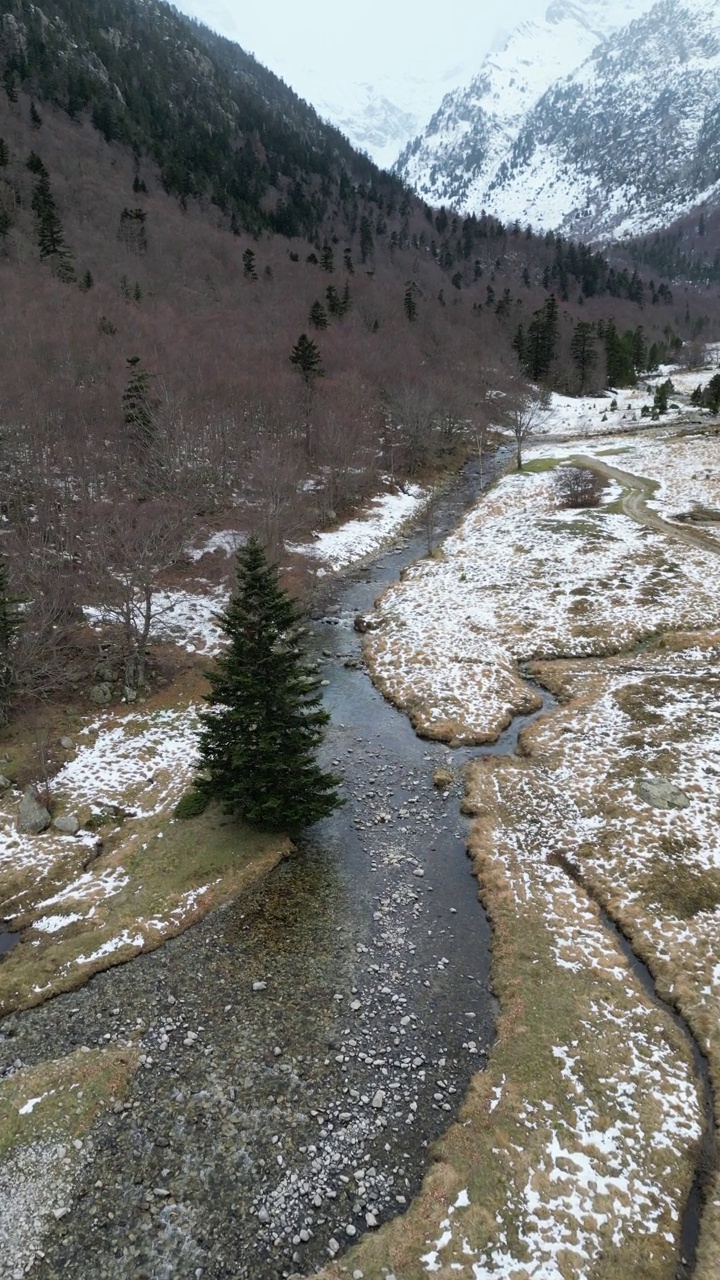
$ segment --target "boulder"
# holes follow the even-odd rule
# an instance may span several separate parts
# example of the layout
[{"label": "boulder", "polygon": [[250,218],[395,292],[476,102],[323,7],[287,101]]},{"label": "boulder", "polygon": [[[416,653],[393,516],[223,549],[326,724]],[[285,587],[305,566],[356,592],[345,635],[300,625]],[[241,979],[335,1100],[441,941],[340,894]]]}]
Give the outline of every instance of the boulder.
[{"label": "boulder", "polygon": [[659,809],[683,809],[689,806],[690,800],[686,793],[665,778],[651,778],[636,782],[635,790],[639,797],[648,804]]},{"label": "boulder", "polygon": [[74,749],[74,743],[72,739],[68,736],[63,736],[60,740],[60,746],[65,750],[70,750]]},{"label": "boulder", "polygon": [[354,619],[354,629],[361,634],[371,631],[380,629],[383,624],[383,620],[380,616],[373,614],[364,614],[358,613]]},{"label": "boulder", "polygon": [[433,772],[433,782],[434,786],[440,789],[450,788],[454,781],[454,774],[452,769],[447,766],[440,766]]},{"label": "boulder", "polygon": [[71,835],[75,835],[80,829],[81,824],[76,814],[67,814],[56,817],[51,825],[59,832]]},{"label": "boulder", "polygon": [[99,705],[106,705],[112,700],[112,691],[111,687],[108,683],[104,682],[93,685],[90,689],[88,695],[91,701]]},{"label": "boulder", "polygon": [[33,785],[25,789],[18,811],[17,830],[24,834],[38,834],[49,828],[51,821],[51,816],[48,810],[41,802],[37,790]]},{"label": "boulder", "polygon": [[12,786],[12,782],[4,775],[0,773],[0,792],[8,789]]}]

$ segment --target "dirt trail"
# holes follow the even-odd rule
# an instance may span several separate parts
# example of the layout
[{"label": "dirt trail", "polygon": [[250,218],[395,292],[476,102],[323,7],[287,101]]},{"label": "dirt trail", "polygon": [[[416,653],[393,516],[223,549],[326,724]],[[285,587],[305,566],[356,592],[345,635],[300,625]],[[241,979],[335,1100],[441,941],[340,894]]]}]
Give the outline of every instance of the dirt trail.
[{"label": "dirt trail", "polygon": [[652,496],[656,486],[653,481],[609,465],[591,456],[576,454],[569,460],[575,464],[584,466],[607,478],[616,480],[623,486],[624,492],[621,501],[622,508],[625,514],[640,524],[690,545],[720,555],[720,542],[705,532],[670,523],[648,508],[646,499]]}]

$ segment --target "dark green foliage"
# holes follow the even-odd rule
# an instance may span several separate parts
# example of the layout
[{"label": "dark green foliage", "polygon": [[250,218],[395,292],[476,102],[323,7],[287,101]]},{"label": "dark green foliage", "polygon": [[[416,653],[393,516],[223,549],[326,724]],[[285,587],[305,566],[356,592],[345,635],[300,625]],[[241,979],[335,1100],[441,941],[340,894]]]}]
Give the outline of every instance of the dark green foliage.
[{"label": "dark green foliage", "polygon": [[667,412],[669,403],[669,397],[674,391],[674,387],[671,379],[668,379],[657,385],[655,389],[652,411],[654,416],[659,416]]},{"label": "dark green foliage", "polygon": [[147,186],[143,179],[142,180],[138,174],[136,174],[133,180],[133,192],[136,194],[147,193]]},{"label": "dark green foliage", "polygon": [[43,176],[48,177],[47,171],[40,156],[33,151],[31,151],[26,162],[26,168],[32,173],[39,177]]},{"label": "dark green foliage", "polygon": [[242,255],[243,269],[244,277],[253,280],[257,280],[256,260],[254,251],[249,247],[244,250]]},{"label": "dark green foliage", "polygon": [[210,802],[210,795],[193,787],[181,797],[173,812],[174,817],[181,820],[188,820],[201,815],[207,808]]},{"label": "dark green foliage", "polygon": [[9,151],[6,143],[4,139],[0,137],[0,168],[6,168],[9,162]]},{"label": "dark green foliage", "polygon": [[208,674],[210,688],[199,737],[200,771],[195,790],[220,801],[227,811],[257,827],[295,832],[329,815],[341,803],[335,791],[341,779],[320,769],[316,757],[329,716],[321,706],[318,676],[303,655],[301,615],[294,602],[280,586],[276,569],[268,564],[259,542],[253,538],[237,555],[237,588],[220,620],[229,644]]},{"label": "dark green foliage", "polygon": [[636,385],[636,367],[634,361],[636,346],[635,331],[627,331],[622,337],[618,332],[613,318],[598,325],[598,332],[604,341],[606,361],[606,376],[607,384],[612,387]]},{"label": "dark green foliage", "polygon": [[406,286],[403,302],[403,308],[408,321],[412,323],[416,320],[418,309],[416,300],[417,286],[412,280]]},{"label": "dark green foliage", "polygon": [[523,366],[527,375],[533,382],[542,383],[549,381],[557,349],[559,327],[556,301],[554,295],[550,295],[542,308],[535,312],[527,330],[524,340]]},{"label": "dark green foliage", "polygon": [[37,110],[34,101],[31,101],[30,108],[30,114],[31,128],[34,130],[39,130],[42,124],[42,119]]},{"label": "dark green foliage", "polygon": [[325,330],[328,326],[328,318],[326,310],[320,301],[316,300],[311,307],[309,315],[309,322],[316,330]]},{"label": "dark green foliage", "polygon": [[155,419],[150,397],[150,384],[151,376],[147,371],[140,368],[140,356],[126,358],[129,369],[129,380],[122,397],[123,420],[133,442],[142,448],[147,448],[152,442],[155,432]]},{"label": "dark green foliage", "polygon": [[326,242],[323,246],[320,256],[320,265],[322,269],[329,273],[334,272],[334,256],[332,247]]},{"label": "dark green foliage", "polygon": [[[62,225],[51,190],[48,174],[38,157],[39,167],[33,169],[38,175],[31,202],[31,206],[36,216],[37,224],[37,240],[41,259],[49,259],[56,275],[67,282],[74,280],[75,272],[72,263],[73,256],[65,241]],[[27,168],[31,168],[29,159]],[[34,153],[30,153],[33,160]]]},{"label": "dark green foliage", "polygon": [[590,323],[581,321],[576,324],[570,343],[570,354],[579,378],[579,395],[584,395],[588,387],[593,372],[597,366],[598,362],[595,327]]},{"label": "dark green foliage", "polygon": [[698,407],[703,407],[708,409],[714,414],[720,413],[720,373],[714,375],[705,388],[698,386],[692,394],[691,399],[692,404]]},{"label": "dark green foliage", "polygon": [[16,684],[15,651],[18,634],[21,628],[22,618],[19,608],[20,601],[12,595],[7,568],[4,558],[0,557],[0,724],[8,718],[11,701]]},{"label": "dark green foliage", "polygon": [[15,82],[15,77],[14,73],[10,68],[6,68],[3,74],[3,85],[9,102],[15,104],[18,100],[18,95]]},{"label": "dark green foliage", "polygon": [[7,210],[0,206],[0,239],[5,239],[8,235],[12,227],[12,216]]},{"label": "dark green foliage", "polygon": [[345,247],[343,259],[345,270],[350,274],[354,274],[354,266],[350,249]]},{"label": "dark green foliage", "polygon": [[362,216],[360,223],[360,247],[361,261],[365,263],[370,253],[372,253],[374,242],[371,222],[366,216]]},{"label": "dark green foliage", "polygon": [[320,352],[317,344],[303,332],[297,341],[289,358],[291,363],[296,369],[307,387],[312,386],[316,379],[324,376],[324,370],[322,366]]},{"label": "dark green foliage", "polygon": [[88,268],[83,275],[80,281],[80,288],[88,292],[94,285],[94,279],[91,271]]},{"label": "dark green foliage", "polygon": [[161,1],[149,5],[140,0],[55,0],[50,12],[27,0],[13,0],[12,13],[22,33],[24,48],[6,68],[4,83],[9,99],[17,101],[16,82],[19,77],[41,101],[51,101],[74,117],[88,111],[94,126],[107,142],[131,146],[139,158],[146,153],[159,168],[164,188],[184,201],[196,197],[208,200],[245,230],[316,237],[333,200],[350,200],[361,183],[376,202],[381,194],[399,199],[403,191],[399,179],[379,171],[368,158],[357,154],[339,131],[326,124],[290,88],[241,49]]}]

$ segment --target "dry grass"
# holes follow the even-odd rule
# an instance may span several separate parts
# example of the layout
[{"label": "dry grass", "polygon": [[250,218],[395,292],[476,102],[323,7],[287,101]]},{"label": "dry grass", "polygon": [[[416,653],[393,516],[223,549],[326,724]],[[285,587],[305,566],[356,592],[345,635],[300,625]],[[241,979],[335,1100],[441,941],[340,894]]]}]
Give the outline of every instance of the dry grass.
[{"label": "dry grass", "polygon": [[[19,1147],[37,1142],[60,1142],[68,1146],[90,1132],[100,1112],[110,1104],[123,1100],[138,1064],[138,1051],[132,1048],[113,1048],[104,1049],[80,1049],[65,1058],[47,1061],[33,1067],[20,1070],[0,1083],[0,1157],[4,1163],[10,1161]],[[39,1099],[29,1113],[22,1114],[21,1109],[34,1099]]]},{"label": "dry grass", "polygon": [[[494,758],[470,767],[468,807],[483,816],[472,827],[472,857],[493,926],[493,983],[501,1008],[498,1037],[486,1072],[475,1076],[457,1122],[437,1145],[421,1192],[404,1216],[392,1221],[323,1273],[326,1280],[360,1271],[373,1280],[390,1271],[403,1280],[419,1280],[430,1271],[447,1280],[474,1264],[477,1276],[520,1279],[536,1273],[538,1257],[556,1255],[560,1274],[567,1278],[670,1280],[675,1271],[677,1223],[673,1211],[689,1189],[694,1155],[694,1132],[683,1121],[697,1113],[694,1089],[674,1099],[675,1090],[693,1079],[687,1047],[671,1023],[646,998],[609,941],[592,905],[560,870],[547,864],[537,827],[536,812],[551,808],[554,796],[525,760]],[[593,1175],[586,1187],[573,1157],[590,1159]],[[467,1190],[469,1206],[451,1209],[461,1190]],[[566,1155],[548,1156],[555,1136]],[[645,1088],[646,1072],[654,1074],[654,1088]],[[620,1166],[627,1180],[612,1181]]]},{"label": "dry grass", "polygon": [[[178,822],[164,814],[121,827],[109,836],[103,855],[91,865],[98,883],[104,874],[121,873],[127,882],[108,898],[68,897],[58,906],[42,909],[33,898],[32,870],[23,891],[23,914],[13,927],[25,929],[21,942],[4,958],[0,971],[0,1011],[4,1013],[38,1004],[51,996],[83,985],[93,973],[128,960],[141,951],[153,950],[232,898],[258,878],[270,871],[292,848],[288,839],[258,832],[227,818],[216,806],[192,821]],[[57,910],[67,917],[77,913],[83,917],[52,934],[32,929],[33,921]],[[128,940],[112,951],[97,955],[104,945],[124,936]],[[49,886],[42,884],[43,899]]]},{"label": "dry grass", "polygon": [[[0,869],[0,898],[3,914],[12,917],[12,930],[23,931],[22,941],[4,958],[0,967],[0,1014],[36,1005],[55,994],[79,987],[94,973],[160,945],[242,891],[249,883],[271,870],[293,847],[285,837],[260,833],[228,818],[216,807],[187,822],[173,819],[174,806],[191,775],[192,749],[164,761],[153,745],[189,720],[193,702],[204,687],[198,672],[189,669],[172,685],[166,686],[141,708],[113,711],[93,721],[93,732],[82,734],[88,722],[77,715],[73,723],[75,741],[92,748],[98,733],[113,734],[110,751],[128,756],[132,764],[116,805],[106,804],[94,813],[78,794],[63,795],[61,773],[51,785],[59,808],[74,811],[98,834],[99,846],[91,839],[79,840],[49,832],[15,845],[11,836]],[[32,767],[32,727],[21,722],[7,735],[13,777]],[[14,824],[14,802],[6,796],[0,802],[11,832]],[[53,733],[68,732],[67,718],[53,725]],[[75,751],[55,752],[56,756],[73,757]],[[102,775],[102,761],[94,776]]]}]

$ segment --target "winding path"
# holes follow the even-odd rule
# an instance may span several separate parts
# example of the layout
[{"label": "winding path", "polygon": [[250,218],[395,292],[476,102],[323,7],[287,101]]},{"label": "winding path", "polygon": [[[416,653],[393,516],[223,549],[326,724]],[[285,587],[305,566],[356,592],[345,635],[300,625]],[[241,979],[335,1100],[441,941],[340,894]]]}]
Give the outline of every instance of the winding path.
[{"label": "winding path", "polygon": [[609,465],[590,455],[576,454],[569,460],[574,464],[586,467],[596,473],[621,484],[624,490],[621,500],[622,509],[627,516],[644,526],[698,548],[720,555],[720,542],[705,532],[670,523],[648,507],[647,499],[652,496],[657,485],[652,480]]}]

